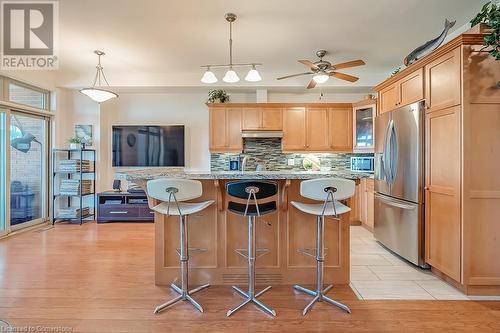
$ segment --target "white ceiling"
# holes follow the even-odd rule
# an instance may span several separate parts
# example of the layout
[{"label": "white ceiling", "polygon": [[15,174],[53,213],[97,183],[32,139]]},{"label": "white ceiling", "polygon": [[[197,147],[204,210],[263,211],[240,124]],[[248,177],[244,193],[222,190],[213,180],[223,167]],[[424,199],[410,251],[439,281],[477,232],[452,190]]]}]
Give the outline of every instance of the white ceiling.
[{"label": "white ceiling", "polygon": [[[457,20],[456,28],[466,24],[486,1],[472,0],[308,0],[210,0],[167,0],[60,0],[60,69],[57,75],[58,86],[77,87],[88,85],[93,80],[96,58],[92,50],[100,49],[106,52],[103,62],[108,79],[113,86],[199,86],[203,63],[228,63],[228,24],[224,19],[225,12],[235,12],[238,16],[233,32],[234,62],[260,62],[264,64],[260,69],[263,79],[258,85],[263,87],[282,86],[305,86],[309,79],[303,78],[277,81],[275,77],[302,72],[306,69],[296,59],[315,59],[314,50],[325,49],[331,53],[325,59],[336,63],[360,58],[365,60],[367,66],[344,71],[361,78],[356,84],[330,79],[326,86],[343,86],[370,87],[384,80],[411,50],[436,36],[442,31],[445,18]],[[255,86],[242,80],[238,85]],[[219,70],[215,72],[221,80],[223,71]],[[239,73],[242,79],[245,74],[242,69]]]}]

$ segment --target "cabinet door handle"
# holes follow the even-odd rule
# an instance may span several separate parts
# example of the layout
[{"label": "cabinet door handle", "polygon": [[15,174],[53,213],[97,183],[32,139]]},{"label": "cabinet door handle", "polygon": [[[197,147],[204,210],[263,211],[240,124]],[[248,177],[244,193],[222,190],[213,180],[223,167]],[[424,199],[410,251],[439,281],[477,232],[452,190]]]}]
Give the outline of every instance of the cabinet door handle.
[{"label": "cabinet door handle", "polygon": [[109,214],[126,214],[129,212],[127,211],[110,211]]}]

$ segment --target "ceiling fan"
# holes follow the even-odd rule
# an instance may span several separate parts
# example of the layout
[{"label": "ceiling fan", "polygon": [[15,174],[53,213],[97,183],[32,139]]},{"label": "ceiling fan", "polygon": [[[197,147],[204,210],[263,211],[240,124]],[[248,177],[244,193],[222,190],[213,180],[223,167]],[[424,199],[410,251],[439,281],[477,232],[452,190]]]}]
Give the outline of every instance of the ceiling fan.
[{"label": "ceiling fan", "polygon": [[329,77],[333,77],[351,82],[355,82],[360,78],[342,73],[337,72],[336,70],[364,65],[366,63],[362,60],[356,60],[332,65],[329,61],[323,60],[323,58],[328,52],[324,50],[320,50],[316,52],[317,57],[319,57],[319,61],[314,62],[314,63],[308,60],[298,60],[298,62],[303,64],[308,67],[311,71],[302,73],[289,75],[277,78],[277,80],[281,80],[293,77],[308,75],[313,75],[306,89],[311,89],[315,87],[317,83],[323,83],[327,81]]}]

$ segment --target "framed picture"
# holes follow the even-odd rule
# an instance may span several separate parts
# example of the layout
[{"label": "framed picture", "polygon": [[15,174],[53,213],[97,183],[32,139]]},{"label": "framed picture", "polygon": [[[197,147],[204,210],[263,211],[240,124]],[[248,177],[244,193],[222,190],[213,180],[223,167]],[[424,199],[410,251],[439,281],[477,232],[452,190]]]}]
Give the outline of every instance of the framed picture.
[{"label": "framed picture", "polygon": [[75,136],[81,139],[84,144],[88,146],[92,146],[93,142],[92,141],[92,125],[75,125]]}]

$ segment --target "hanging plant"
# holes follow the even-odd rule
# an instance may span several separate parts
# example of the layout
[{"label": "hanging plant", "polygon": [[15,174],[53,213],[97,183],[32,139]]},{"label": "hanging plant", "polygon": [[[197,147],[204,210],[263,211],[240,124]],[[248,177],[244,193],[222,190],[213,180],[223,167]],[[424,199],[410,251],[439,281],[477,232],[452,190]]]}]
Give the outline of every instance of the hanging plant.
[{"label": "hanging plant", "polygon": [[225,103],[229,101],[229,96],[226,92],[225,90],[217,89],[215,90],[209,91],[208,96],[208,102],[211,103]]},{"label": "hanging plant", "polygon": [[490,1],[483,6],[481,10],[470,22],[472,27],[478,24],[483,23],[492,31],[490,33],[484,36],[483,43],[484,47],[480,51],[486,51],[493,57],[497,60],[500,60],[500,4],[498,5],[494,4]]}]

